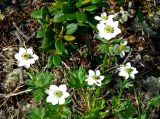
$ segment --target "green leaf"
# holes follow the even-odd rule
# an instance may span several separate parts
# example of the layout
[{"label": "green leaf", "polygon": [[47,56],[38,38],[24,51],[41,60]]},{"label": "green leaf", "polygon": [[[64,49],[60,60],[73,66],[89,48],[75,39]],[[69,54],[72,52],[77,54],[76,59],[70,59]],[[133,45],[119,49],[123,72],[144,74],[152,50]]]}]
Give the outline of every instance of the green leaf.
[{"label": "green leaf", "polygon": [[41,28],[36,34],[36,38],[43,38],[45,35],[45,28]]},{"label": "green leaf", "polygon": [[49,12],[48,8],[44,6],[41,8],[41,15],[43,19],[46,19],[46,16]]},{"label": "green leaf", "polygon": [[92,0],[91,2],[92,4],[96,4],[101,2],[101,0]]},{"label": "green leaf", "polygon": [[160,106],[160,96],[156,96],[158,97],[155,97],[149,100],[148,105],[151,106]]},{"label": "green leaf", "polygon": [[86,13],[80,12],[76,12],[76,18],[77,22],[83,22],[87,21],[87,17]]},{"label": "green leaf", "polygon": [[39,10],[36,10],[31,13],[31,17],[35,19],[41,19],[42,17],[41,13],[41,9],[37,9]]},{"label": "green leaf", "polygon": [[96,5],[91,5],[84,8],[86,11],[92,11],[98,8],[97,7]]},{"label": "green leaf", "polygon": [[58,13],[60,14],[56,14],[53,19],[55,21],[53,22],[60,23],[65,21],[65,19],[64,15],[65,17],[64,13]]},{"label": "green leaf", "polygon": [[48,58],[47,65],[49,68],[52,67],[53,63],[53,56],[51,54]]},{"label": "green leaf", "polygon": [[68,83],[71,87],[78,88],[82,87],[83,83],[84,85],[84,81],[86,78],[86,72],[84,68],[83,67],[79,67],[79,69],[75,69],[70,72],[70,80],[68,80]]},{"label": "green leaf", "polygon": [[70,14],[72,13],[69,13],[64,15],[65,19],[65,20],[70,21],[71,21],[75,20],[76,16],[76,14],[74,13]]},{"label": "green leaf", "polygon": [[118,4],[122,6],[124,5],[126,0],[117,0]]},{"label": "green leaf", "polygon": [[144,14],[143,14],[141,9],[140,8],[137,10],[137,14],[136,15],[139,21],[142,22],[144,19]]},{"label": "green leaf", "polygon": [[61,59],[60,55],[57,54],[53,56],[53,63],[55,66],[59,66],[61,63]]},{"label": "green leaf", "polygon": [[36,101],[41,101],[42,100],[44,95],[42,91],[39,89],[35,91],[34,90],[33,95]]},{"label": "green leaf", "polygon": [[64,38],[66,41],[72,41],[76,39],[76,37],[72,35],[65,35]]},{"label": "green leaf", "polygon": [[63,42],[61,41],[63,40],[56,39],[55,43],[55,47],[58,52],[58,54],[63,54],[64,50],[65,52],[65,47]]},{"label": "green leaf", "polygon": [[77,30],[78,26],[77,24],[73,23],[69,24],[66,26],[67,31],[66,32],[67,35],[71,35],[72,34]]},{"label": "green leaf", "polygon": [[35,82],[36,88],[43,88],[47,86],[53,78],[52,74],[47,71],[45,72],[41,72],[41,73],[37,75],[37,78]]},{"label": "green leaf", "polygon": [[45,109],[43,108],[35,108],[31,109],[31,110],[30,114],[29,119],[44,119],[45,113]]}]

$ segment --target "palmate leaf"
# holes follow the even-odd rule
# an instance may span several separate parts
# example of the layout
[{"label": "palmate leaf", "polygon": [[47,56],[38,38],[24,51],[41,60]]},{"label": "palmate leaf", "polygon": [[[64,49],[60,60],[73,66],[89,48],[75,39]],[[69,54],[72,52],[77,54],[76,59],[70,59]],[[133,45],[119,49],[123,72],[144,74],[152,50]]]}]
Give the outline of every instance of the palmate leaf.
[{"label": "palmate leaf", "polygon": [[44,119],[45,113],[45,109],[43,108],[35,108],[31,109],[31,110],[30,114],[29,119]]},{"label": "palmate leaf", "polygon": [[83,22],[87,21],[87,17],[86,13],[82,12],[76,12],[76,18],[77,22]]},{"label": "palmate leaf", "polygon": [[37,91],[36,89],[33,93],[33,95],[36,101],[39,101],[43,99],[44,94],[39,88]]}]

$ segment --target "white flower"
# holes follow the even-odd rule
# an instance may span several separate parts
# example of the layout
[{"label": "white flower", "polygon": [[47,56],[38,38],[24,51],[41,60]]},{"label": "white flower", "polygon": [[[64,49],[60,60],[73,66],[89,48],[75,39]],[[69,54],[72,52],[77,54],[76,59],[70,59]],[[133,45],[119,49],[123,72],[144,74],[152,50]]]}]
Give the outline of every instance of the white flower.
[{"label": "white flower", "polygon": [[98,70],[94,72],[93,70],[89,70],[88,73],[90,74],[86,77],[88,78],[84,81],[87,81],[88,83],[88,85],[93,85],[94,84],[98,86],[101,86],[101,83],[104,78],[105,77],[100,75],[100,71]]},{"label": "white flower", "polygon": [[38,60],[38,56],[35,54],[33,54],[33,52],[32,48],[25,49],[25,48],[20,47],[19,49],[19,53],[17,53],[16,52],[15,57],[18,61],[18,66],[25,66],[23,67],[29,68],[31,64],[34,64],[36,59],[37,60]]},{"label": "white flower", "polygon": [[46,90],[46,92],[48,95],[47,100],[46,98],[46,102],[49,102],[53,104],[53,105],[60,104],[60,105],[65,103],[65,97],[66,99],[69,95],[69,93],[65,91],[67,91],[67,88],[65,84],[60,85],[59,87],[55,85],[51,85],[49,88],[49,90]]},{"label": "white flower", "polygon": [[113,19],[108,19],[108,20],[100,22],[101,23],[97,24],[97,28],[99,32],[99,37],[102,38],[107,39],[105,40],[110,40],[110,39],[115,37],[117,35],[121,33],[121,31],[118,27],[118,21],[113,21]]},{"label": "white flower", "polygon": [[125,52],[129,52],[129,47],[126,47],[126,46],[128,42],[126,41],[122,42],[124,43],[120,43],[120,49],[121,53],[120,51],[120,56],[122,59],[125,55]]},{"label": "white flower", "polygon": [[122,67],[121,65],[119,69],[118,67],[119,73],[118,75],[124,77],[126,79],[130,78],[133,79],[135,78],[135,74],[136,74],[139,72],[135,69],[137,68],[131,67],[131,65],[130,62],[126,63],[126,66],[122,65]]},{"label": "white flower", "polygon": [[113,19],[114,15],[109,15],[108,17],[105,11],[103,14],[102,12],[100,16],[95,16],[95,19],[99,21],[104,21],[108,19]]}]

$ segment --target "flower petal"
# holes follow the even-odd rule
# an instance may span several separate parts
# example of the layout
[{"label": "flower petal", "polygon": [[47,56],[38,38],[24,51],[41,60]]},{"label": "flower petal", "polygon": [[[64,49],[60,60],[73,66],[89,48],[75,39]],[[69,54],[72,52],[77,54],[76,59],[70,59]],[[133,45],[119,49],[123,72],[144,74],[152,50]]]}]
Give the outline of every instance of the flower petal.
[{"label": "flower petal", "polygon": [[100,71],[98,70],[96,71],[94,72],[96,72],[96,76],[100,76]]},{"label": "flower petal", "polygon": [[33,60],[38,60],[40,58],[35,54],[34,54],[31,56],[35,59]]},{"label": "flower petal", "polygon": [[19,50],[19,54],[22,54],[26,52],[26,49],[22,47],[20,47]]},{"label": "flower petal", "polygon": [[99,21],[103,20],[102,19],[101,17],[97,16],[95,16],[95,19]]},{"label": "flower petal", "polygon": [[26,62],[22,60],[23,61],[18,62],[18,66],[21,67],[21,66],[25,66]]},{"label": "flower petal", "polygon": [[59,103],[60,105],[65,103],[65,99],[63,98],[59,98]]},{"label": "flower petal", "polygon": [[69,94],[68,92],[64,92],[62,97],[60,98],[66,98],[70,95]]},{"label": "flower petal", "polygon": [[100,79],[98,80],[102,80],[106,77],[102,76],[99,76]]},{"label": "flower petal", "polygon": [[63,92],[66,92],[67,88],[68,87],[64,84],[63,84],[59,86],[59,90]]},{"label": "flower petal", "polygon": [[92,70],[90,70],[88,71],[89,75],[90,76],[94,76],[95,74],[96,73]]},{"label": "flower petal", "polygon": [[46,100],[46,102],[51,102],[53,106],[54,105],[58,104],[58,98],[57,98],[53,96],[48,96]]},{"label": "flower petal", "polygon": [[126,65],[127,67],[131,67],[131,63],[129,62],[127,62]]},{"label": "flower petal", "polygon": [[25,67],[28,68],[30,67],[30,62],[26,62]]},{"label": "flower petal", "polygon": [[59,90],[59,89],[56,85],[52,85],[49,87],[49,91],[50,90],[53,92],[57,90]]},{"label": "flower petal", "polygon": [[16,53],[15,56],[16,59],[18,60],[22,58],[20,54],[18,53]]},{"label": "flower petal", "polygon": [[31,56],[33,53],[33,49],[32,48],[28,48],[27,50],[27,54],[28,52]]}]

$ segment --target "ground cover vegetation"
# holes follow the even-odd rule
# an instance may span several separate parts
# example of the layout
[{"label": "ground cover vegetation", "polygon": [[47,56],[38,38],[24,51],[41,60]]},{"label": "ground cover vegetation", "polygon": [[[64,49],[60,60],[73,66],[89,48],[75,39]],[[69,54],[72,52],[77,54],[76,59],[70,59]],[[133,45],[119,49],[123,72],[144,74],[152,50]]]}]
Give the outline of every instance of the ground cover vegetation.
[{"label": "ground cover vegetation", "polygon": [[1,42],[0,65],[0,116],[3,119],[158,119],[160,116],[160,60],[159,43],[160,2],[155,0],[65,0],[32,0],[34,1],[13,0],[10,2],[1,0],[0,8],[0,38]]}]

